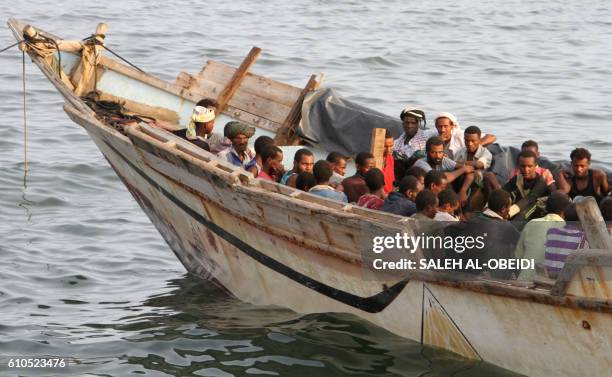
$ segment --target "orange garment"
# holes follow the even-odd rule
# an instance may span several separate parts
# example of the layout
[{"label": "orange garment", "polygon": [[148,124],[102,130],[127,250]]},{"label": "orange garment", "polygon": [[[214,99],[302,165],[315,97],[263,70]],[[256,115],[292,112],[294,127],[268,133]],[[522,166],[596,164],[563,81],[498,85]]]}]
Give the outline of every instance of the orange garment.
[{"label": "orange garment", "polygon": [[393,191],[393,184],[395,180],[394,169],[394,162],[393,155],[389,153],[384,159],[383,169],[384,179],[385,184],[384,187],[384,192],[388,194]]}]

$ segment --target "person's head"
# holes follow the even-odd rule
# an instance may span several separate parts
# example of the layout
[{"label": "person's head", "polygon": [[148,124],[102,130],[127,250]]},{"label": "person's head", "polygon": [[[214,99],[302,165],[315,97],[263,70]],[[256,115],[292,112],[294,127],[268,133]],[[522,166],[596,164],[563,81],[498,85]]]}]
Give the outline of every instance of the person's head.
[{"label": "person's head", "polygon": [[425,185],[425,181],[426,171],[421,168],[417,166],[411,166],[406,172],[406,176],[412,176],[416,177],[423,186]]},{"label": "person's head", "polygon": [[214,99],[210,98],[204,98],[202,99],[196,103],[196,106],[200,106],[215,110],[216,110],[218,106],[218,102]]},{"label": "person's head", "polygon": [[218,104],[217,101],[211,98],[204,98],[196,103],[196,107],[200,106],[208,109],[213,111],[214,117],[211,121],[202,123],[196,123],[196,127],[202,128],[204,133],[208,134],[212,133],[214,126],[214,121],[216,117]]},{"label": "person's head", "polygon": [[591,153],[587,149],[583,148],[577,148],[572,151],[570,155],[571,163],[571,167],[573,171],[575,176],[580,177],[584,177],[588,175],[588,171],[590,167]]},{"label": "person's head", "polygon": [[384,151],[382,155],[387,156],[391,154],[393,150],[394,141],[393,136],[390,130],[387,129],[385,134],[384,147]]},{"label": "person's head", "polygon": [[429,190],[425,189],[419,193],[416,197],[415,203],[417,208],[418,212],[432,219],[434,218],[437,211],[438,203],[438,199],[436,194]]},{"label": "person's head", "polygon": [[228,138],[231,142],[233,147],[238,154],[244,153],[247,149],[249,138],[252,137],[255,132],[255,128],[244,123],[237,121],[230,121],[225,125],[224,130],[224,136]]},{"label": "person's head", "polygon": [[612,222],[612,196],[608,196],[602,200],[600,204],[600,208],[604,221],[608,222]]},{"label": "person's head", "polygon": [[385,183],[384,178],[384,174],[380,169],[376,168],[372,168],[367,171],[365,175],[365,183],[368,188],[370,193],[374,194],[383,189]]},{"label": "person's head", "polygon": [[361,152],[357,154],[355,160],[355,164],[357,173],[364,175],[372,168],[375,166],[375,158],[371,153],[367,152]]},{"label": "person's head", "polygon": [[490,193],[488,201],[488,208],[502,217],[502,218],[507,219],[509,218],[510,210],[511,205],[512,207],[512,199],[509,193],[502,189],[496,189]]},{"label": "person's head", "polygon": [[337,152],[330,152],[327,157],[326,160],[331,163],[333,171],[342,176],[346,175],[347,157]]},{"label": "person's head", "polygon": [[399,183],[399,192],[409,199],[414,202],[418,193],[422,191],[424,188],[423,184],[414,176],[405,176]]},{"label": "person's head", "polygon": [[333,172],[331,163],[325,160],[318,160],[314,165],[313,172],[317,184],[327,184],[332,176]]},{"label": "person's head", "polygon": [[537,157],[535,153],[531,151],[522,151],[518,154],[517,163],[518,167],[521,174],[524,178],[530,180],[536,178]]},{"label": "person's head", "polygon": [[406,107],[400,114],[400,118],[402,121],[404,131],[408,137],[412,138],[418,131],[421,121],[424,125],[426,123],[425,114],[422,110],[416,109],[410,107]]},{"label": "person's head", "polygon": [[262,168],[266,173],[270,175],[277,174],[283,171],[283,164],[282,166],[283,159],[283,155],[282,150],[278,147],[270,144],[265,147],[261,153]]},{"label": "person's head", "polygon": [[296,188],[303,191],[309,191],[312,187],[316,186],[316,180],[313,173],[309,172],[302,172],[297,175],[296,182]]},{"label": "person's head", "polygon": [[457,210],[459,209],[460,205],[459,198],[457,194],[454,190],[448,188],[438,193],[438,210],[444,212],[454,215]]},{"label": "person's head", "polygon": [[444,155],[444,142],[441,137],[434,136],[428,139],[426,143],[426,151],[428,162],[433,165],[441,165]]},{"label": "person's head", "polygon": [[546,202],[546,211],[549,213],[553,213],[558,215],[564,218],[565,211],[570,204],[571,204],[571,200],[568,195],[559,191],[554,191],[548,198]]},{"label": "person's head", "polygon": [[470,126],[465,129],[464,134],[464,139],[466,148],[469,153],[475,153],[478,149],[481,144],[481,129],[476,126]]},{"label": "person's head", "polygon": [[215,108],[211,108],[203,106],[195,106],[192,112],[192,115],[189,123],[187,127],[187,135],[188,139],[195,139],[197,135],[203,136],[212,133],[214,126],[214,121],[216,116],[216,112]]},{"label": "person's head", "polygon": [[305,148],[301,148],[294,154],[293,169],[295,173],[309,172],[313,172],[314,160],[314,154],[309,150]]},{"label": "person's head", "polygon": [[257,138],[254,143],[254,148],[256,155],[261,155],[264,149],[265,148],[270,145],[275,145],[274,139],[268,136],[262,135]]},{"label": "person's head", "polygon": [[521,151],[531,151],[535,153],[537,158],[540,156],[539,150],[539,146],[537,142],[533,140],[526,140],[521,146]]},{"label": "person's head", "polygon": [[448,181],[444,172],[432,170],[426,173],[424,184],[425,189],[432,191],[436,194],[446,189],[448,185]]},{"label": "person's head", "polygon": [[565,210],[565,215],[564,219],[568,222],[574,222],[576,223],[580,221],[577,212],[576,207],[576,203],[572,202]]},{"label": "person's head", "polygon": [[448,113],[441,113],[436,117],[435,122],[435,126],[437,130],[439,135],[445,143],[450,141],[452,135],[452,131],[458,124],[457,120],[452,114]]}]

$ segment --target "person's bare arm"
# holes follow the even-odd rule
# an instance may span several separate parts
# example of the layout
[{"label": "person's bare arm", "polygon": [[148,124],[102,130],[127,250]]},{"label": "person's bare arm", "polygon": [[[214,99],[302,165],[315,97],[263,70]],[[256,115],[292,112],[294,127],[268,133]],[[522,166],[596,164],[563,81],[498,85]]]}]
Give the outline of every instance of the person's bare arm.
[{"label": "person's bare arm", "polygon": [[487,134],[481,138],[481,145],[486,146],[491,144],[495,142],[496,140],[496,136],[493,134]]},{"label": "person's bare arm", "polygon": [[609,191],[609,187],[606,173],[604,171],[600,170],[594,170],[594,174],[593,172],[595,182],[595,186],[596,192],[598,187],[600,188],[599,194],[603,196],[606,195]]},{"label": "person's bare arm", "polygon": [[567,180],[566,174],[568,173],[563,170],[560,170],[558,176],[557,183],[558,181],[558,190],[566,194],[569,194],[571,190],[571,186]]},{"label": "person's bare arm", "polygon": [[448,182],[449,183],[453,182],[456,179],[462,175],[467,173],[471,173],[475,172],[473,167],[468,165],[464,165],[450,172],[445,172],[445,175]]},{"label": "person's bare arm", "polygon": [[467,161],[463,163],[466,165],[472,166],[475,169],[479,170],[484,169],[484,163],[478,160],[473,160],[475,161]]},{"label": "person's bare arm", "polygon": [[469,172],[471,173],[465,173],[464,178],[463,184],[458,193],[460,202],[462,207],[467,203],[468,197],[467,192],[472,183],[473,183],[475,176],[474,172]]}]

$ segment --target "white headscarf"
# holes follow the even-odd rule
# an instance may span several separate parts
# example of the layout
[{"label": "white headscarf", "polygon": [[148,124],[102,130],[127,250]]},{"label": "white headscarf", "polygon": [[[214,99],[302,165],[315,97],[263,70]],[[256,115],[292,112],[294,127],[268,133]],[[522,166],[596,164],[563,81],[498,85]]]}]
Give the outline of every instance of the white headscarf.
[{"label": "white headscarf", "polygon": [[192,140],[197,139],[196,128],[195,123],[206,123],[211,121],[215,119],[215,111],[216,110],[201,106],[196,106],[193,111],[190,121],[187,126],[187,130],[186,135],[187,139]]}]

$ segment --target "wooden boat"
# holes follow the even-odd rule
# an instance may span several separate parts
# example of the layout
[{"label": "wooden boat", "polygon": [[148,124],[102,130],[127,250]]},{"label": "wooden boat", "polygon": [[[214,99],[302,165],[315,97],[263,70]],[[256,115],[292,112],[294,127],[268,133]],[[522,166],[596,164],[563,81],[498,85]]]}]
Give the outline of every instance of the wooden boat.
[{"label": "wooden boat", "polygon": [[[65,99],[64,110],[72,120],[84,128],[182,263],[189,272],[214,281],[239,299],[256,304],[271,304],[287,307],[301,313],[342,312],[351,313],[401,336],[446,349],[468,358],[485,361],[529,376],[608,376],[612,367],[612,250],[583,250],[570,256],[558,281],[518,282],[476,278],[469,281],[432,271],[416,271],[408,276],[381,282],[363,278],[362,242],[376,235],[400,232],[413,233],[416,226],[413,220],[328,200],[278,184],[257,179],[243,169],[232,166],[163,129],[141,122],[118,125],[94,112],[68,82],[78,70],[81,59],[79,52],[61,53],[62,78],[49,59],[29,50],[30,57]],[[281,134],[287,140],[299,115],[300,100],[308,90],[316,86],[313,77],[304,90],[246,72],[248,61],[237,69],[211,60],[197,76],[181,73],[175,83],[166,82],[103,55],[96,66],[95,84],[102,98],[120,100],[128,110],[176,124],[184,124],[196,101],[203,97],[218,97],[227,104],[219,121],[237,119],[256,126],[260,134]],[[12,18],[7,23],[17,39],[22,41],[25,24]],[[588,234],[594,238],[599,228]]]}]

